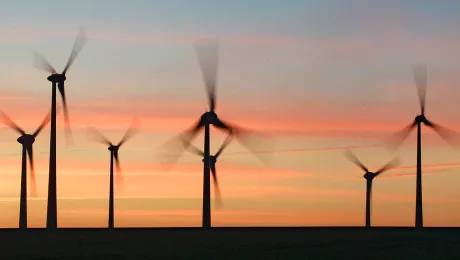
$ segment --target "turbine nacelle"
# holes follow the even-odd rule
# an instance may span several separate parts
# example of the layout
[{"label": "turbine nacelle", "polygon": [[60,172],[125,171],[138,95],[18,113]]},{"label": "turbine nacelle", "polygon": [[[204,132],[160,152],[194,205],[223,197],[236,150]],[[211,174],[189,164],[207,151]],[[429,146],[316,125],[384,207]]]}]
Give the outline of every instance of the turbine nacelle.
[{"label": "turbine nacelle", "polygon": [[370,172],[366,172],[363,176],[366,180],[371,180],[375,177],[375,173]]},{"label": "turbine nacelle", "polygon": [[21,136],[16,140],[21,144],[26,145],[31,145],[35,142],[35,138],[34,136],[29,134],[26,134]]},{"label": "turbine nacelle", "polygon": [[217,123],[218,119],[217,115],[214,111],[210,111],[205,113],[201,116],[202,123],[203,122],[206,124],[213,124]]},{"label": "turbine nacelle", "polygon": [[424,123],[424,124],[428,123],[428,122],[424,114],[420,115],[418,115],[415,117],[415,121],[418,123]]},{"label": "turbine nacelle", "polygon": [[399,161],[398,159],[394,159],[375,172],[370,172],[366,166],[349,150],[345,151],[345,156],[352,162],[364,171],[365,173],[363,176],[366,180],[371,181],[376,177],[382,173],[389,170],[389,169],[394,168],[398,163],[399,165]]},{"label": "turbine nacelle", "polygon": [[115,152],[119,150],[119,146],[111,145],[110,145],[108,149],[110,151]]},{"label": "turbine nacelle", "polygon": [[54,72],[52,72],[54,73],[47,78],[47,79],[52,82],[55,83],[64,82],[66,80],[66,76],[63,74],[58,74]]}]

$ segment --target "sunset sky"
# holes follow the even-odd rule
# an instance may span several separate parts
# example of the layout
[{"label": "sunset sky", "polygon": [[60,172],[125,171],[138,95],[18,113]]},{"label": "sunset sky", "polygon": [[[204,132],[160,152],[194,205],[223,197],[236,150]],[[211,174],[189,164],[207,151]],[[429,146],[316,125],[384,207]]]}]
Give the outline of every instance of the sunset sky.
[{"label": "sunset sky", "polygon": [[[376,170],[398,155],[403,164],[375,179],[373,189],[373,226],[413,226],[415,219],[415,186],[416,136],[413,132],[396,154],[382,147],[383,140],[412,121],[419,111],[417,94],[410,68],[411,64],[422,62],[428,65],[427,118],[455,130],[460,130],[460,60],[460,2],[417,0],[393,1],[343,0],[244,0],[180,0],[96,1],[16,0],[2,2],[0,10],[0,108],[27,131],[33,132],[50,108],[51,86],[46,73],[33,67],[32,51],[39,51],[60,73],[64,66],[80,26],[86,27],[87,43],[67,75],[66,90],[75,145],[65,147],[62,114],[57,118],[58,136],[57,159],[58,223],[59,227],[106,227],[107,223],[110,154],[106,147],[87,139],[87,127],[96,127],[115,143],[121,138],[134,116],[139,116],[141,123],[139,133],[119,151],[125,183],[123,189],[116,188],[115,225],[119,227],[201,226],[202,168],[201,158],[185,153],[171,171],[165,171],[162,144],[195,123],[208,107],[205,90],[193,46],[194,41],[203,37],[213,37],[221,40],[217,96],[217,113],[224,120],[273,136],[272,156],[269,164],[264,164],[237,142],[232,143],[216,164],[225,208],[212,211],[212,226],[335,226],[364,225],[365,195],[364,173],[342,155],[348,147],[372,170]],[[423,190],[425,226],[460,226],[460,153],[429,129],[423,128]],[[2,125],[0,129],[0,227],[18,227],[21,149],[16,132]],[[49,126],[39,136],[34,146],[39,197],[29,199],[29,224],[34,227],[45,226],[49,151]],[[216,150],[226,136],[212,128],[212,151]],[[202,134],[194,143],[202,146]]]}]

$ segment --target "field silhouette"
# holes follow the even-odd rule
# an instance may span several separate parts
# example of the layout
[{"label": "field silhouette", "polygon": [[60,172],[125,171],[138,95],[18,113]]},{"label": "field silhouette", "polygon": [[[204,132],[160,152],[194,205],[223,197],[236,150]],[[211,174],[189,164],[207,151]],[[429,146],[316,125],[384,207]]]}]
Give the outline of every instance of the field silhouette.
[{"label": "field silhouette", "polygon": [[201,259],[361,259],[458,259],[459,254],[460,228],[426,228],[422,229],[406,228],[314,227],[295,227],[289,228],[165,228],[139,229],[60,229],[56,230],[36,229],[19,230],[13,229],[0,231],[1,240],[2,258],[6,260],[37,259]]}]

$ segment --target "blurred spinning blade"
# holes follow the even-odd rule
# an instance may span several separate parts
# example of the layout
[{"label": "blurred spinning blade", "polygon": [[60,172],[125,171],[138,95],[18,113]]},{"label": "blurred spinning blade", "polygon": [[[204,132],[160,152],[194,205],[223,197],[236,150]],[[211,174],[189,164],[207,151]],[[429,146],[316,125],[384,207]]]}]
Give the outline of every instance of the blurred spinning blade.
[{"label": "blurred spinning blade", "polygon": [[216,90],[217,78],[218,56],[219,46],[217,40],[213,39],[203,39],[195,42],[195,49],[198,57],[198,61],[200,66],[208,95],[209,105],[211,111],[215,111],[215,102]]}]

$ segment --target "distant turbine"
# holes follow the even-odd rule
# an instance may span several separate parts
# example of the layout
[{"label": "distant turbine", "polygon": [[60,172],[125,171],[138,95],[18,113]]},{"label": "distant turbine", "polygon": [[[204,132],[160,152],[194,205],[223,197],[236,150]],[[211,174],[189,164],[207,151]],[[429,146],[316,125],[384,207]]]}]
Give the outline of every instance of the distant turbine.
[{"label": "distant turbine", "polygon": [[416,116],[413,122],[408,126],[393,135],[393,139],[390,143],[390,148],[397,149],[417,125],[417,162],[416,185],[416,202],[415,223],[415,227],[423,227],[422,192],[422,173],[421,150],[421,125],[423,124],[434,130],[442,138],[447,142],[451,142],[458,137],[458,134],[453,131],[428,120],[425,116],[426,86],[427,88],[427,67],[423,64],[413,65],[412,69],[414,76],[418,93],[421,111],[421,114]]},{"label": "distant turbine", "polygon": [[[176,138],[166,144],[172,146],[172,141],[176,141],[176,147],[179,146],[182,152],[184,148],[183,145],[188,146],[194,138],[203,127],[205,132],[204,145],[204,159],[203,194],[203,206],[202,225],[205,229],[211,227],[210,191],[210,126],[212,125],[217,128],[233,135],[239,141],[246,146],[252,151],[257,150],[253,147],[249,147],[249,138],[256,136],[249,131],[235,126],[221,120],[215,112],[216,103],[215,100],[217,76],[218,56],[218,42],[210,39],[207,39],[196,42],[195,47],[207,91],[210,111],[205,112],[193,127]],[[270,143],[270,140],[265,140],[264,144]],[[177,145],[177,139],[179,139],[179,145]]]},{"label": "distant turbine", "polygon": [[[220,190],[217,177],[216,166],[217,158],[221,155],[225,148],[229,145],[231,141],[233,136],[229,134],[215,155],[210,155],[209,159],[210,169],[213,179],[215,194],[217,207],[222,207],[222,203]],[[204,164],[205,160],[204,157],[205,155],[203,151],[190,144],[187,144],[186,147],[189,151],[203,157],[202,161]]]},{"label": "distant turbine", "polygon": [[4,112],[0,112],[2,115],[4,123],[11,128],[17,132],[22,135],[16,140],[22,145],[22,162],[21,179],[20,202],[19,224],[19,228],[27,228],[27,156],[28,154],[31,171],[30,170],[31,186],[31,192],[33,197],[37,197],[35,174],[34,170],[33,149],[33,144],[35,141],[35,139],[41,131],[48,123],[50,119],[50,114],[48,114],[33,134],[26,134],[26,132],[11,120]]},{"label": "distant turbine", "polygon": [[366,227],[370,227],[371,225],[371,203],[372,183],[373,179],[382,173],[386,171],[387,171],[395,166],[399,163],[399,160],[395,159],[390,162],[377,171],[375,172],[370,172],[367,167],[365,167],[357,157],[349,150],[345,151],[345,156],[352,162],[362,169],[365,173],[363,177],[366,179]]},{"label": "distant turbine", "polygon": [[89,128],[89,131],[92,135],[94,140],[98,142],[109,146],[108,149],[110,152],[110,179],[109,202],[109,209],[108,224],[108,228],[113,229],[114,227],[114,173],[113,168],[114,160],[115,158],[115,163],[117,174],[117,185],[123,185],[123,179],[121,174],[121,170],[119,160],[118,151],[121,146],[135,134],[135,129],[132,125],[127,131],[119,143],[115,145],[111,142],[104,136],[98,131],[94,128]]},{"label": "distant turbine", "polygon": [[50,147],[49,174],[48,195],[46,228],[50,228],[57,229],[57,206],[56,173],[56,83],[62,98],[66,135],[66,141],[67,143],[71,142],[71,136],[70,125],[67,106],[64,83],[66,79],[66,73],[72,64],[85,43],[84,30],[82,27],[74,44],[71,54],[63,71],[61,74],[57,74],[56,71],[43,56],[36,52],[34,52],[34,62],[36,68],[52,73],[47,79],[52,82],[52,92],[51,115]]}]

